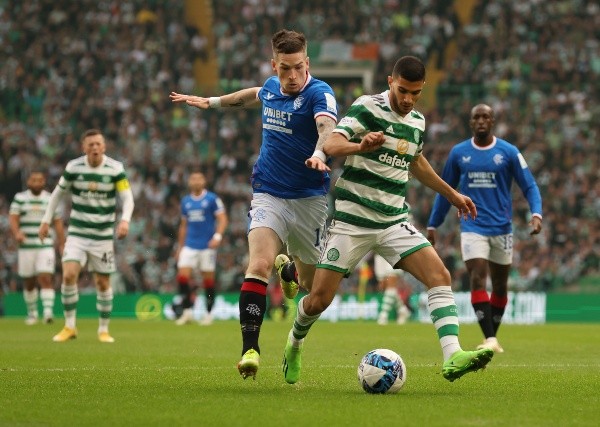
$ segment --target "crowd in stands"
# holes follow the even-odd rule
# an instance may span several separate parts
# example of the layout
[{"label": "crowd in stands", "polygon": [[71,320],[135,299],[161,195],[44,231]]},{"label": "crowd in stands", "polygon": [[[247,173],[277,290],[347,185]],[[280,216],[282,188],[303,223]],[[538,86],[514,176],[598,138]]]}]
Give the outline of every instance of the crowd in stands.
[{"label": "crowd in stands", "polygon": [[[438,108],[429,115],[430,143],[430,159],[437,170],[441,169],[452,142],[459,141],[469,135],[466,119],[474,101],[484,101],[493,107],[497,115],[496,134],[515,144],[525,156],[542,192],[544,207],[544,228],[541,235],[533,239],[527,235],[526,220],[528,205],[520,193],[515,195],[515,254],[512,284],[515,289],[552,289],[571,284],[584,275],[597,275],[600,271],[600,107],[598,103],[600,68],[600,7],[597,2],[581,0],[547,2],[536,0],[513,2],[499,0],[479,3],[472,22],[457,33],[458,54],[447,69],[447,77],[438,94]],[[457,240],[454,226],[444,247],[453,251]],[[424,205],[423,215],[430,206]]]},{"label": "crowd in stands", "polygon": [[[439,172],[452,145],[470,136],[467,120],[471,106],[484,101],[494,107],[497,117],[496,134],[520,147],[540,185],[544,202],[544,231],[534,239],[527,235],[527,203],[521,195],[515,195],[515,266],[512,282],[513,289],[555,289],[575,283],[581,276],[600,273],[600,163],[598,85],[600,70],[600,9],[595,1],[580,0],[511,2],[503,0],[479,1],[469,25],[461,25],[449,2],[384,0],[364,1],[213,0],[213,26],[215,46],[207,46],[207,36],[184,22],[184,2],[127,0],[113,1],[30,0],[25,2],[0,1],[0,234],[0,285],[5,291],[17,289],[15,241],[9,237],[8,205],[33,168],[41,167],[47,172],[49,190],[54,187],[67,161],[80,155],[79,135],[87,128],[100,128],[108,138],[107,154],[125,163],[137,203],[128,238],[117,244],[119,274],[115,278],[116,292],[146,291],[172,292],[176,289],[174,249],[179,218],[179,200],[186,192],[187,173],[199,168],[206,174],[210,188],[224,199],[231,221],[218,256],[218,280],[222,290],[237,290],[246,262],[246,223],[251,191],[249,183],[250,169],[260,149],[260,111],[202,111],[171,104],[167,95],[173,90],[184,93],[195,92],[191,61],[207,59],[213,49],[218,58],[221,94],[261,83],[270,75],[270,35],[280,28],[298,29],[308,35],[309,43],[340,39],[350,43],[379,42],[379,57],[373,91],[386,90],[386,79],[396,58],[407,53],[426,59],[435,54],[446,75],[439,88],[437,106],[426,113],[428,128],[425,153]],[[460,259],[456,224],[449,216],[440,232],[439,249],[453,273],[457,289],[464,286],[464,268]],[[423,231],[434,198],[414,180],[408,197],[417,224]],[[334,83],[341,114],[363,90],[359,83]],[[445,56],[450,40],[458,45],[454,57]],[[340,173],[341,159],[333,161],[334,177]]]}]

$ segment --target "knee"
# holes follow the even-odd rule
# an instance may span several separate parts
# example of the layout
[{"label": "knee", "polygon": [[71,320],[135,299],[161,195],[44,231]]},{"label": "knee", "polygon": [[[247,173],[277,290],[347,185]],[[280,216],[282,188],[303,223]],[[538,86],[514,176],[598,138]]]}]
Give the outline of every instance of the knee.
[{"label": "knee", "polygon": [[46,288],[44,289],[52,288],[52,279],[50,276],[46,275],[40,275],[38,278],[38,282],[41,288]]},{"label": "knee", "polygon": [[68,285],[75,285],[77,282],[78,277],[77,273],[73,271],[65,270],[63,273],[63,282]]},{"label": "knee", "polygon": [[270,262],[264,258],[259,258],[261,259],[256,259],[251,262],[248,266],[247,272],[252,274],[267,278],[271,276],[272,271],[273,267],[273,262]]},{"label": "knee", "polygon": [[304,300],[303,308],[305,313],[311,316],[320,314],[327,309],[327,307],[331,304],[332,298],[328,298],[325,294],[311,293]]},{"label": "knee", "polygon": [[485,289],[486,287],[486,278],[487,280],[486,274],[478,270],[473,270],[470,274],[470,282],[472,290],[478,290]]},{"label": "knee", "polygon": [[97,290],[101,292],[105,292],[111,289],[110,282],[108,279],[103,279],[97,278],[96,280],[96,284]]},{"label": "knee", "polygon": [[449,270],[443,266],[439,269],[431,274],[431,285],[434,286],[438,286],[441,284],[446,285],[450,285],[452,280],[451,277]]}]

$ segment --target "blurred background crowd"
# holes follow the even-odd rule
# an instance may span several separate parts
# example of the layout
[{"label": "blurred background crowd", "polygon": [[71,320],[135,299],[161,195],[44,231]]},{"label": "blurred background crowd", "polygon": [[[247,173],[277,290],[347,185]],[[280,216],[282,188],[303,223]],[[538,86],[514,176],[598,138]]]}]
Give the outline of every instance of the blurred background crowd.
[{"label": "blurred background crowd", "polygon": [[[238,290],[246,260],[246,228],[251,189],[249,183],[251,168],[261,146],[260,110],[198,110],[171,103],[167,95],[172,91],[212,96],[263,83],[270,74],[270,36],[282,27],[306,33],[312,65],[335,61],[326,51],[351,46],[375,46],[373,87],[366,87],[361,79],[325,79],[335,88],[341,116],[356,97],[367,91],[380,92],[387,88],[386,79],[397,57],[408,54],[419,56],[427,63],[430,95],[419,108],[427,118],[425,154],[439,173],[451,146],[471,136],[468,124],[469,110],[477,103],[486,102],[496,110],[496,135],[512,142],[522,151],[540,186],[544,204],[544,230],[534,238],[528,236],[528,206],[523,196],[515,192],[515,254],[510,286],[514,290],[576,290],[588,279],[600,276],[600,126],[598,101],[600,74],[600,6],[594,0],[523,1],[343,0],[325,2],[318,0],[224,0],[200,1],[212,17],[205,26],[190,22],[191,1],[127,0],[30,0],[23,2],[0,0],[0,235],[0,284],[6,293],[20,287],[16,272],[17,247],[8,228],[8,207],[15,193],[24,189],[27,176],[33,168],[42,167],[47,173],[49,191],[53,188],[68,161],[81,155],[79,137],[86,128],[99,128],[107,135],[107,155],[124,162],[137,203],[128,238],[117,244],[118,268],[114,289],[123,292],[172,292],[176,289],[174,249],[179,218],[179,199],[187,193],[187,173],[198,167],[206,174],[210,188],[224,200],[231,222],[218,255],[218,282],[221,290]],[[449,215],[439,234],[438,248],[452,273],[456,290],[469,288],[459,250],[457,222]],[[434,195],[414,180],[408,196],[416,225],[424,232]],[[198,75],[215,63],[217,79],[209,92]],[[343,158],[332,163],[334,179],[340,173]]]}]

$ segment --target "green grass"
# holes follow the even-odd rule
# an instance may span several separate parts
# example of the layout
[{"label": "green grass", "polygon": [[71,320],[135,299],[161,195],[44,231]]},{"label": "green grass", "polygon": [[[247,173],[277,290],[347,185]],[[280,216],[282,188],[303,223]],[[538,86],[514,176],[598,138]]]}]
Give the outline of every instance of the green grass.
[{"label": "green grass", "polygon": [[[487,369],[450,383],[441,376],[441,353],[432,325],[416,324],[380,326],[369,322],[317,323],[305,343],[302,377],[297,385],[287,385],[278,367],[290,323],[265,321],[261,335],[262,359],[257,379],[243,381],[235,368],[241,350],[239,326],[235,321],[218,322],[208,328],[195,325],[178,327],[168,321],[145,322],[116,319],[111,322],[111,331],[117,340],[115,344],[101,344],[96,339],[97,320],[79,319],[79,338],[64,344],[52,343],[51,338],[63,325],[24,326],[22,318],[0,319],[0,426],[86,426],[100,425],[123,426],[354,426],[534,426],[597,425],[600,378],[598,325],[554,324],[539,326],[502,326],[500,338],[506,352],[495,356]],[[356,379],[356,367],[363,354],[378,346],[390,348],[401,354],[407,366],[408,378],[404,388],[397,395],[368,395],[361,390]],[[477,325],[465,325],[460,328],[463,348],[472,348],[481,341]]]}]

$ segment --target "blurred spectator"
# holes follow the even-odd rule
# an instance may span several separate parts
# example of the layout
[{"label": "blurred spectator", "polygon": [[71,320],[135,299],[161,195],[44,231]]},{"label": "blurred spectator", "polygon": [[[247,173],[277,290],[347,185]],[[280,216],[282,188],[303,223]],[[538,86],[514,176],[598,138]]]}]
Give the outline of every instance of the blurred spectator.
[{"label": "blurred spectator", "polygon": [[[468,133],[469,107],[480,102],[491,104],[497,113],[497,133],[514,142],[527,158],[545,199],[543,235],[532,241],[518,238],[526,224],[515,223],[515,276],[524,288],[551,290],[576,283],[582,275],[599,275],[600,241],[600,109],[597,102],[600,67],[600,6],[593,0],[565,0],[560,2],[491,0],[477,3],[470,22],[462,26],[449,2],[383,0],[365,1],[213,0],[213,37],[185,24],[184,2],[133,0],[32,0],[0,2],[0,234],[7,235],[7,205],[24,186],[23,180],[33,165],[47,169],[49,189],[55,185],[66,161],[80,154],[79,135],[90,126],[106,130],[108,150],[129,169],[136,203],[130,238],[117,244],[121,289],[132,291],[172,291],[175,266],[170,258],[179,216],[171,208],[184,193],[188,170],[200,167],[222,195],[232,222],[218,260],[217,281],[222,274],[224,289],[238,289],[236,271],[243,268],[246,255],[245,232],[250,190],[249,176],[260,145],[260,111],[221,112],[213,110],[201,115],[186,107],[173,106],[168,99],[169,91],[195,92],[191,59],[203,61],[215,52],[223,90],[262,83],[271,73],[269,36],[280,28],[298,29],[309,36],[311,64],[316,65],[319,59],[311,50],[332,39],[348,43],[380,42],[376,76],[384,78],[398,56],[411,53],[432,61],[446,73],[438,89],[437,106],[427,113],[426,155],[436,170],[441,171],[451,145]],[[19,285],[15,274],[16,248],[11,238],[0,240],[0,287],[15,291]],[[434,194],[414,184],[407,198],[412,207],[416,225],[425,226]],[[336,92],[341,114],[363,90],[360,83],[326,78]],[[449,217],[440,233],[445,239],[438,247],[447,259],[457,258],[458,228]],[[515,217],[528,208],[520,195],[515,197]],[[452,274],[458,289],[464,271],[458,262]],[[374,81],[374,91],[387,89],[386,80]],[[333,175],[339,174],[342,158],[332,163]],[[457,49],[445,49],[451,41]]]}]

